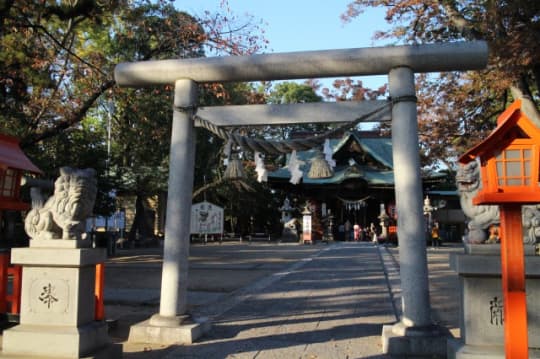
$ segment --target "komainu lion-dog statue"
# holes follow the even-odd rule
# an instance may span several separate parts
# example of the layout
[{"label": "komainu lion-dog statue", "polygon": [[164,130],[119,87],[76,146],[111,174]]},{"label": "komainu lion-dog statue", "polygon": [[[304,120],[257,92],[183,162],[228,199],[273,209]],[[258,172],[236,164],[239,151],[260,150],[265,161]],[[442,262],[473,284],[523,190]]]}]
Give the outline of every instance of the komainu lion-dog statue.
[{"label": "komainu lion-dog statue", "polygon": [[[472,161],[465,165],[460,165],[456,177],[457,186],[460,197],[460,202],[463,212],[469,220],[468,225],[468,233],[466,237],[466,242],[471,243],[485,243],[487,231],[491,225],[498,225],[500,220],[499,206],[495,205],[473,205],[473,199],[477,194],[480,189],[481,184],[480,177],[480,170],[478,162]],[[523,242],[526,244],[537,244],[540,238],[540,204],[536,205],[523,205],[522,207]]]},{"label": "komainu lion-dog statue", "polygon": [[32,208],[25,219],[25,230],[32,239],[47,240],[57,239],[68,240],[81,240],[84,232],[86,219],[92,214],[97,192],[96,172],[92,169],[75,169],[63,166],[60,170],[60,175],[55,182],[53,195],[45,202],[39,191],[32,191]]}]

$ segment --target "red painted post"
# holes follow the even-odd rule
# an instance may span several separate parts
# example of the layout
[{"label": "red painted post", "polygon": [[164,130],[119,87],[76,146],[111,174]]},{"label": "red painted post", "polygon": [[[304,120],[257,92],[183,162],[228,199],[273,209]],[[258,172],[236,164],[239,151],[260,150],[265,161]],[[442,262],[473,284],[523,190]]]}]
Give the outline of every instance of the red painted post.
[{"label": "red painted post", "polygon": [[105,319],[104,302],[104,263],[96,263],[95,284],[95,320],[99,321]]},{"label": "red painted post", "polygon": [[504,321],[505,347],[506,359],[521,359],[528,358],[527,306],[526,301],[525,267],[524,258],[521,209],[521,204],[517,203],[511,203],[509,204],[501,204],[500,208],[501,240],[501,259],[502,281],[504,304]]},{"label": "red painted post", "polygon": [[9,252],[0,253],[0,314],[7,313],[7,301],[6,301],[8,281],[8,268],[10,260]]},{"label": "red painted post", "polygon": [[18,265],[13,265],[9,267],[8,272],[12,277],[12,293],[5,298],[11,303],[10,310],[9,312],[12,314],[20,314],[21,295],[22,279],[22,266]]}]

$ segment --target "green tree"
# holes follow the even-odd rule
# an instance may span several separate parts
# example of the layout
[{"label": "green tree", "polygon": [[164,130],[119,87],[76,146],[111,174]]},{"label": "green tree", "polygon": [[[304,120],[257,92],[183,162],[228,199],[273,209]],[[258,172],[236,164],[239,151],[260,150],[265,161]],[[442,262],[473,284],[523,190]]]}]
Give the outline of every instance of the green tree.
[{"label": "green tree", "polygon": [[283,82],[277,84],[269,94],[267,100],[268,104],[281,104],[304,103],[319,102],[322,100],[321,96],[317,95],[312,86],[308,84],[301,84],[294,82]]},{"label": "green tree", "polygon": [[[322,102],[322,97],[316,93],[317,88],[317,84],[309,80],[303,83],[291,82],[287,81],[278,83],[272,86],[267,89],[267,103],[272,104],[290,104],[307,103]],[[299,131],[306,132],[320,132],[326,129],[326,125],[316,124],[303,124],[301,125],[291,125],[275,127],[267,127],[263,129],[262,135],[266,137],[271,137],[275,139],[289,139],[293,133]]]},{"label": "green tree", "polygon": [[92,110],[97,99],[115,83],[105,74],[108,69],[99,52],[94,52],[86,38],[104,32],[109,23],[108,15],[116,12],[125,3],[121,1],[105,1],[98,3],[91,1],[75,2],[71,4],[53,1],[36,2],[30,1],[5,1],[0,4],[0,131],[19,137],[24,149],[49,177],[56,177],[60,166],[93,167],[98,171],[101,183],[96,209],[98,213],[109,211],[111,203],[108,199],[109,185],[104,177],[105,160],[104,143],[99,122]]},{"label": "green tree", "polygon": [[[99,52],[90,52],[87,36],[94,33],[104,32],[110,23],[110,15],[126,4],[121,1],[82,1],[71,4],[54,1],[35,2],[31,1],[3,1],[0,6],[0,20],[2,24],[0,35],[0,114],[0,131],[21,137],[23,147],[27,147],[47,138],[51,137],[79,122],[84,118],[99,96],[112,87],[112,64],[107,64]],[[86,47],[88,51],[81,51]]]},{"label": "green tree", "polygon": [[[125,89],[117,91],[114,95],[115,106],[113,131],[115,139],[112,161],[115,165],[115,173],[120,180],[122,192],[136,195],[136,210],[135,221],[129,234],[130,239],[134,239],[138,233],[143,237],[152,237],[152,228],[145,215],[149,197],[158,194],[164,196],[167,186],[172,110],[172,86],[163,86],[145,89]],[[148,5],[139,9],[127,23],[122,25],[124,29],[122,33],[130,36],[120,38],[117,51],[127,52],[126,57],[141,60],[149,58],[158,59],[204,57],[203,47],[210,43],[212,48],[218,46],[221,51],[226,49],[227,41],[208,37],[201,26],[200,21],[170,6]],[[203,131],[197,131],[197,141],[195,177],[195,188],[202,186],[206,178],[213,178],[219,159],[216,149],[221,147],[220,140]],[[219,104],[241,95],[234,87],[215,84],[201,86],[201,105]],[[238,52],[239,48],[237,44],[229,43],[229,51]]]},{"label": "green tree", "polygon": [[[98,170],[101,193],[108,193],[106,183],[114,184],[106,173],[119,174],[119,189],[137,191],[144,187],[145,193],[159,191],[166,183],[171,110],[171,88],[166,86],[157,88],[133,90],[115,88],[113,78],[114,67],[118,62],[170,58],[203,57],[205,49],[220,53],[240,54],[261,50],[258,27],[248,24],[236,27],[226,25],[241,19],[207,12],[204,18],[198,19],[175,9],[169,1],[124,0],[62,2],[49,0],[40,2],[26,1],[0,1],[0,131],[19,137],[26,152],[52,177],[56,177],[58,167],[68,165],[81,167],[92,166]],[[214,84],[204,86],[205,101],[212,97],[221,101],[228,95],[224,86]],[[109,155],[106,127],[111,124],[112,147]]]},{"label": "green tree", "polygon": [[472,146],[494,128],[496,118],[512,100],[509,90],[510,86],[514,86],[537,101],[540,81],[540,61],[536,55],[540,49],[540,3],[534,0],[498,1],[446,0],[421,1],[417,0],[378,0],[362,1],[352,1],[342,16],[345,21],[350,21],[361,15],[368,7],[381,7],[386,9],[386,21],[391,25],[390,30],[375,32],[374,39],[394,39],[396,43],[415,44],[462,40],[487,40],[490,49],[489,64],[485,70],[470,72],[451,72],[434,75],[417,75],[417,88],[419,96],[419,120],[425,158],[433,161],[442,161],[452,168],[455,157]]},{"label": "green tree", "polygon": [[121,0],[62,2],[48,0],[39,2],[29,1],[2,1],[0,7],[0,131],[19,137],[25,149],[78,125],[99,103],[111,100],[115,91],[113,77],[114,66],[119,62],[165,58],[203,56],[203,47],[226,53],[240,54],[260,50],[257,26],[248,25],[235,27],[226,25],[237,18],[206,13],[207,18],[197,19],[183,12],[175,10],[170,2],[163,0],[151,1],[143,0],[129,1]]}]

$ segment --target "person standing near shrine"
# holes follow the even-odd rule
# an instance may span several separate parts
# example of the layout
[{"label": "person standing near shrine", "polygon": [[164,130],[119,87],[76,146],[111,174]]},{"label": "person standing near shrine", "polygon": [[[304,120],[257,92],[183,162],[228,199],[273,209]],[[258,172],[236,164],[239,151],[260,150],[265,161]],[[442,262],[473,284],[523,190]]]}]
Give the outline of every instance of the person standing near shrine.
[{"label": "person standing near shrine", "polygon": [[500,243],[499,228],[499,226],[495,224],[491,224],[488,228],[489,236],[487,241],[486,242],[486,243],[491,244],[495,244]]},{"label": "person standing near shrine", "polygon": [[375,224],[372,222],[370,225],[370,234],[373,243],[378,244],[378,237]]},{"label": "person standing near shrine", "polygon": [[435,222],[432,228],[431,235],[432,243],[432,247],[439,247],[440,243],[439,244],[440,239],[439,228],[438,222]]},{"label": "person standing near shrine", "polygon": [[349,241],[351,239],[351,235],[352,227],[351,223],[348,219],[345,223],[344,228],[345,226],[345,241]]},{"label": "person standing near shrine", "polygon": [[345,240],[345,227],[343,223],[341,223],[338,227],[338,240],[343,241]]},{"label": "person standing near shrine", "polygon": [[354,241],[359,241],[360,239],[360,233],[361,229],[359,225],[358,224],[354,224],[353,228],[354,234]]}]

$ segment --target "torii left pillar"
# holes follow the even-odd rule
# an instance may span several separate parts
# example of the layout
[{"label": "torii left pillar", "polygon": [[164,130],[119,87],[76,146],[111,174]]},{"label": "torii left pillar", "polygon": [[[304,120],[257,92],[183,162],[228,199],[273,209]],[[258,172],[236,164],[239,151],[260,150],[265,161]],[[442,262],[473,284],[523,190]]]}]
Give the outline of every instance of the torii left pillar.
[{"label": "torii left pillar", "polygon": [[402,316],[397,324],[384,326],[382,338],[383,352],[388,354],[410,356],[420,355],[446,356],[446,342],[449,336],[447,329],[432,322],[429,295],[428,272],[422,203],[422,189],[420,169],[419,148],[414,72],[407,66],[397,66],[389,71],[389,86],[392,103],[392,136],[394,172],[399,174],[399,178],[395,182],[395,193],[398,210],[398,227],[400,270],[402,297]]},{"label": "torii left pillar", "polygon": [[168,197],[167,202],[167,218],[166,227],[164,245],[160,308],[159,313],[153,315],[150,319],[130,327],[129,342],[137,342],[167,344],[191,344],[210,328],[210,323],[205,321],[196,322],[186,314],[187,300],[187,291],[191,203],[194,176],[195,138],[193,115],[198,98],[197,83],[188,79],[180,79],[175,82],[174,95],[174,106],[170,153]]}]

